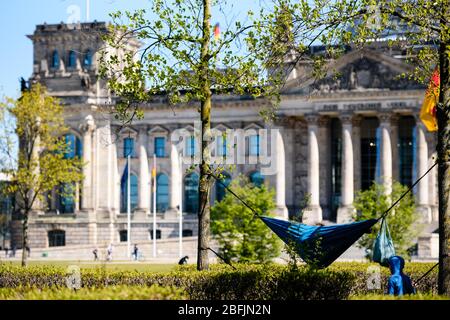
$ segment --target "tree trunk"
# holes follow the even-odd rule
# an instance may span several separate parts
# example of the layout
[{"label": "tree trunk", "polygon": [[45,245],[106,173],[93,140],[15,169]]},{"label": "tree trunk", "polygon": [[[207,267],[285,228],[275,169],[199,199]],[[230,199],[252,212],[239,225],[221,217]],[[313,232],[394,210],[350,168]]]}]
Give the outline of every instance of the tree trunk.
[{"label": "tree trunk", "polygon": [[21,265],[24,267],[28,266],[27,265],[27,258],[28,258],[26,249],[28,245],[28,219],[29,211],[26,211],[24,214],[23,225],[23,233],[22,252],[22,261]]},{"label": "tree trunk", "polygon": [[[441,22],[441,39],[439,52],[440,72],[440,87],[439,104],[437,109],[438,131],[438,142],[437,147],[438,163],[439,217],[439,265],[438,288],[439,294],[450,296],[450,200],[450,78],[450,41],[448,33],[449,27],[446,22]],[[443,8],[448,12],[449,8]]]},{"label": "tree trunk", "polygon": [[202,85],[201,116],[201,141],[200,164],[199,199],[198,228],[198,247],[197,270],[207,270],[209,266],[208,254],[210,230],[210,205],[209,201],[210,189],[210,157],[208,144],[211,136],[210,131],[211,94],[210,87],[210,83],[208,71],[209,67],[210,25],[211,13],[210,0],[203,0],[203,34],[201,50],[200,71],[201,75],[200,80]]}]

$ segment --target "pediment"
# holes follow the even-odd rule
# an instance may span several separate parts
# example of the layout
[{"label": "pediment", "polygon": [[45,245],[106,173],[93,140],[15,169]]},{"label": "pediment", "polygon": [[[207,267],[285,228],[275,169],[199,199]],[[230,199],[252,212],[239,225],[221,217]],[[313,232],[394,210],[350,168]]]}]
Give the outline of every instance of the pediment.
[{"label": "pediment", "polygon": [[302,94],[340,92],[345,91],[384,90],[394,90],[417,89],[423,87],[414,81],[399,77],[403,73],[407,73],[411,71],[412,67],[401,60],[382,53],[367,49],[362,49],[353,51],[328,64],[326,76],[318,80],[309,75],[308,68],[303,66],[302,72],[297,71],[298,77],[287,82],[283,91],[285,93],[297,93]]},{"label": "pediment", "polygon": [[161,126],[157,125],[155,126],[148,131],[148,134],[168,134],[169,132],[170,131],[165,128]]}]

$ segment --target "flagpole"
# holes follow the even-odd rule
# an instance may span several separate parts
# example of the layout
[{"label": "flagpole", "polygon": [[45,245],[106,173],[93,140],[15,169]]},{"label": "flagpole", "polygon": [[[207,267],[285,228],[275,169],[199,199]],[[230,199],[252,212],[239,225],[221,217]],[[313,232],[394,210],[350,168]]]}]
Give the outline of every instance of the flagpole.
[{"label": "flagpole", "polygon": [[154,154],[153,157],[153,168],[152,172],[153,180],[153,257],[156,257],[156,154]]},{"label": "flagpole", "polygon": [[130,156],[128,153],[127,160],[128,167],[127,178],[127,245],[128,251],[127,249],[128,255],[127,253],[128,258],[131,258],[131,206],[130,185],[131,187],[130,178]]},{"label": "flagpole", "polygon": [[183,200],[182,202],[183,194],[183,178],[182,159],[182,153],[180,153],[179,161],[180,175],[180,187],[181,191],[180,194],[179,213],[179,257],[182,258],[182,236],[183,238],[182,229],[182,212]]}]

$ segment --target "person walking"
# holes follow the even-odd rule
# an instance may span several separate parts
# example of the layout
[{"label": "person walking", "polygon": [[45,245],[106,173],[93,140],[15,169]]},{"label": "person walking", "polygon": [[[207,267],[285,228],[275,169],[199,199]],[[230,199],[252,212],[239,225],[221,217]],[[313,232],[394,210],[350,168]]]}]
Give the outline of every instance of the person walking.
[{"label": "person walking", "polygon": [[135,244],[133,250],[133,256],[135,261],[139,260],[138,259],[138,256],[139,250],[137,246],[137,244]]},{"label": "person walking", "polygon": [[107,249],[107,261],[111,261],[112,260],[113,246],[111,242]]},{"label": "person walking", "polygon": [[97,261],[98,259],[98,249],[96,248],[94,248],[93,253],[94,257],[94,261]]}]

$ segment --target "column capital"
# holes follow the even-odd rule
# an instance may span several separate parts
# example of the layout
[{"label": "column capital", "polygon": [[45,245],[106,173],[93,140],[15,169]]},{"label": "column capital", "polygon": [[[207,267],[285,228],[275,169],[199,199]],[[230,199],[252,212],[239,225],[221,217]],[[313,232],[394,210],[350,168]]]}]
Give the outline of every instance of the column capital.
[{"label": "column capital", "polygon": [[392,113],[384,112],[382,112],[377,115],[377,116],[380,121],[380,124],[389,125],[390,125],[392,117]]},{"label": "column capital", "polygon": [[320,116],[317,114],[306,114],[304,118],[305,118],[306,121],[308,126],[313,126],[311,125],[317,126],[319,121]]},{"label": "column capital", "polygon": [[353,114],[351,113],[343,113],[339,115],[339,119],[340,118],[342,124],[349,125],[353,125],[354,118],[355,118]]},{"label": "column capital", "polygon": [[93,132],[96,128],[95,122],[93,117],[91,116],[93,115],[89,115],[87,116],[86,116],[83,123],[79,125],[80,130],[84,133],[89,133]]}]

